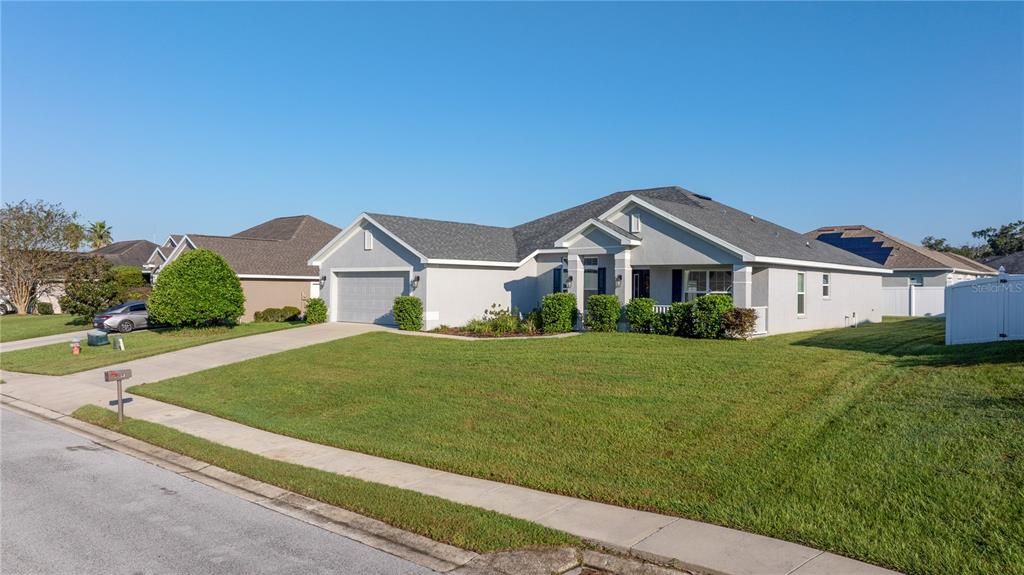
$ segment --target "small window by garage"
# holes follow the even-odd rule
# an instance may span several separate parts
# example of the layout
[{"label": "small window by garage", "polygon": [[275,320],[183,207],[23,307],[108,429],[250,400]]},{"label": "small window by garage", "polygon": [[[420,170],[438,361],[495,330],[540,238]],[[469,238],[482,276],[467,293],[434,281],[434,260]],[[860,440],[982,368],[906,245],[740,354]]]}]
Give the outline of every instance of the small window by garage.
[{"label": "small window by garage", "polygon": [[373,250],[374,239],[372,230],[366,229],[364,232],[364,250]]}]

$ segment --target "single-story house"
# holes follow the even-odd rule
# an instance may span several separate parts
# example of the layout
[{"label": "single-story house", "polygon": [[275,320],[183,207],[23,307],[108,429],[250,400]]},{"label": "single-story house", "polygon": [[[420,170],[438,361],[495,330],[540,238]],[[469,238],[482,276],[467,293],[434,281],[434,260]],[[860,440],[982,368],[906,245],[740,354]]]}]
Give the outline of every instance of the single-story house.
[{"label": "single-story house", "polygon": [[958,254],[931,250],[863,225],[829,226],[816,229],[807,235],[825,243],[841,248],[877,263],[892,271],[892,275],[883,279],[884,297],[883,314],[899,316],[923,316],[940,315],[944,313],[945,287],[959,282],[995,275],[997,270]]},{"label": "single-story house", "polygon": [[[115,242],[88,252],[82,253],[74,252],[74,257],[93,256],[99,256],[105,258],[114,266],[129,266],[142,268],[144,279],[148,282],[150,278],[150,270],[144,266],[157,245],[147,240],[129,240]],[[62,313],[59,300],[65,293],[63,280],[58,280],[47,286],[37,298],[37,302],[51,304],[55,313]]]},{"label": "single-story house", "polygon": [[198,234],[174,234],[152,252],[146,265],[156,279],[163,267],[191,249],[208,249],[221,255],[236,273],[241,283],[246,299],[243,321],[252,321],[254,312],[273,307],[293,306],[303,309],[306,298],[319,296],[319,268],[306,264],[307,260],[325,244],[340,232],[339,228],[308,215],[275,218],[230,236]]},{"label": "single-story house", "polygon": [[115,266],[128,266],[142,268],[144,277],[149,281],[150,269],[146,267],[150,257],[158,247],[155,243],[147,240],[128,240],[115,242],[91,251],[89,255],[102,256]]},{"label": "single-story house", "polygon": [[318,269],[331,321],[390,323],[393,297],[413,294],[424,301],[425,328],[463,324],[496,303],[525,313],[537,307],[545,294],[563,291],[575,293],[582,312],[587,297],[594,294],[616,294],[624,304],[635,297],[651,297],[662,307],[709,293],[730,293],[737,306],[757,309],[760,333],[777,333],[852,325],[881,319],[881,277],[892,273],[879,264],[676,186],[618,192],[511,228],[370,213],[364,213],[308,260]]},{"label": "single-story house", "polygon": [[1020,251],[1001,256],[994,256],[983,259],[984,264],[998,271],[1001,267],[1008,274],[1024,274],[1024,251]]}]

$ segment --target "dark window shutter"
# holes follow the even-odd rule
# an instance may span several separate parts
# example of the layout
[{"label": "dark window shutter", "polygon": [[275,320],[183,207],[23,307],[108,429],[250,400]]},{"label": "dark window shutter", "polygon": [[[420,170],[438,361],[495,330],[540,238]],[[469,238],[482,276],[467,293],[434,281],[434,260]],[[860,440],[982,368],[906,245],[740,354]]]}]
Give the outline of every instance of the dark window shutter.
[{"label": "dark window shutter", "polygon": [[682,302],[683,280],[683,270],[679,269],[674,269],[672,272],[672,302]]},{"label": "dark window shutter", "polygon": [[598,268],[597,273],[598,284],[597,289],[598,294],[606,294],[606,268]]},{"label": "dark window shutter", "polygon": [[562,281],[562,270],[560,267],[553,270],[553,293],[559,293],[563,290]]}]

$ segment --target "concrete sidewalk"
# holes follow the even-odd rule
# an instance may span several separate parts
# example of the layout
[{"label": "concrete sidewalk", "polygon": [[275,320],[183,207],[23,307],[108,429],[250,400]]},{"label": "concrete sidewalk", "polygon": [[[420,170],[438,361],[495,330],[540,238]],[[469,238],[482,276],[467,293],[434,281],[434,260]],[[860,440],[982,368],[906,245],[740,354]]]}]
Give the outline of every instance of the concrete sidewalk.
[{"label": "concrete sidewalk", "polygon": [[81,331],[69,332],[33,338],[0,343],[0,353],[31,348],[58,343],[66,343],[70,344],[71,339],[76,338],[85,341],[88,328]]},{"label": "concrete sidewalk", "polygon": [[[821,575],[839,573],[851,575],[880,575],[894,572],[801,545],[681,518],[623,508],[445,472],[282,436],[198,412],[137,396],[125,409],[128,416],[161,424],[228,446],[275,459],[428,494],[510,515],[574,534],[607,547],[658,562],[697,571],[733,575]],[[118,365],[134,369],[132,384],[159,380],[275,352],[381,328],[348,324],[327,324],[226,341]],[[30,411],[36,405],[65,414],[87,403],[105,406],[113,396],[111,384],[102,383],[102,369],[63,377],[51,377],[4,373],[3,401]],[[301,331],[301,337],[278,338]]]}]

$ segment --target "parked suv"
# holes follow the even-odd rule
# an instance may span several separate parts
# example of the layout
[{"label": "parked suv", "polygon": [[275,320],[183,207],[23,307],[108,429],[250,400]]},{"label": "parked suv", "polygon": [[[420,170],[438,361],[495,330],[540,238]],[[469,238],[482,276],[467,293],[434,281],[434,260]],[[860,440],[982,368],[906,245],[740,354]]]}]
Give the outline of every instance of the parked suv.
[{"label": "parked suv", "polygon": [[123,333],[127,333],[137,329],[148,327],[148,313],[145,302],[136,299],[111,308],[95,316],[93,322],[94,327],[107,331],[117,331]]}]

